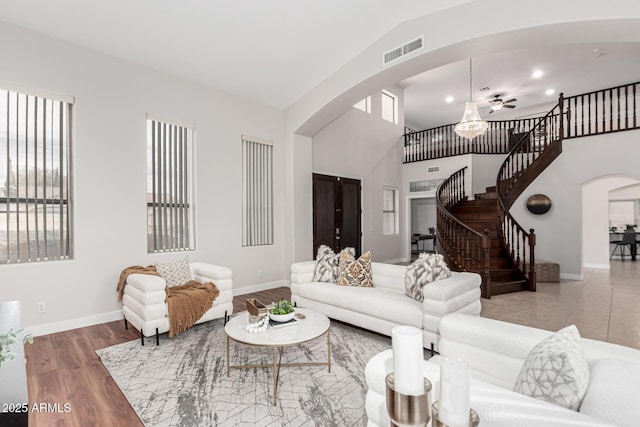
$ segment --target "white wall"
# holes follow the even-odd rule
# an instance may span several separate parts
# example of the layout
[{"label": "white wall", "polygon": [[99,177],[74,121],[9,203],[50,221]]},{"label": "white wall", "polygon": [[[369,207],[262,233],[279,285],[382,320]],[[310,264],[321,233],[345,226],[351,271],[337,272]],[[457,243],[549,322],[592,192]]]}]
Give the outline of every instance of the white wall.
[{"label": "white wall", "polygon": [[[606,2],[598,0],[575,0],[560,2],[553,0],[540,0],[536,2],[517,2],[502,0],[485,0],[472,2],[408,21],[398,26],[327,78],[285,111],[285,141],[290,151],[294,133],[312,136],[360,99],[380,89],[427,70],[474,56],[515,49],[563,43],[614,42],[640,42],[640,3],[635,0],[613,0]],[[383,66],[380,59],[383,52],[396,47],[422,34],[425,34],[425,47],[408,57],[393,64]],[[296,244],[312,248],[312,239],[305,227],[293,230]],[[309,217],[313,208],[310,202],[304,206],[300,205],[295,214]],[[288,169],[287,180],[293,180],[292,170]],[[457,22],[456,31],[451,31],[451,22]],[[289,205],[294,204],[293,195],[289,195]],[[509,19],[491,19],[497,16]]]},{"label": "white wall", "polygon": [[582,187],[582,238],[583,266],[593,268],[609,268],[610,245],[609,222],[609,192],[613,189],[637,183],[637,180],[621,177],[601,177],[585,183]]},{"label": "white wall", "polygon": [[[75,260],[0,266],[0,300],[22,300],[22,324],[36,333],[79,326],[120,317],[120,307],[115,290],[120,271],[127,266],[180,259],[184,253],[147,255],[146,242],[146,114],[196,124],[195,180],[196,250],[188,253],[191,260],[211,262],[233,268],[235,293],[260,284],[280,283],[287,278],[289,264],[284,262],[283,214],[284,182],[283,116],[281,112],[147,69],[5,24],[0,23],[0,57],[5,58],[0,69],[0,80],[74,96],[74,214]],[[241,183],[241,133],[274,140],[275,219],[275,245],[262,247],[241,248]],[[35,312],[38,301],[46,301],[47,311],[41,314]]]},{"label": "white wall", "polygon": [[[640,181],[640,170],[636,161],[640,154],[640,148],[638,144],[639,130],[609,134],[563,141],[563,152],[525,191],[515,202],[511,211],[514,216],[525,229],[535,228],[537,236],[536,257],[559,262],[562,276],[568,278],[580,278],[582,274],[583,258],[582,250],[583,244],[583,208],[582,191],[583,185],[602,177],[624,177]],[[552,209],[544,215],[532,215],[526,208],[527,197],[537,193],[545,194],[551,199]],[[607,233],[608,221],[596,227]],[[601,201],[606,211],[608,204],[608,196]],[[603,262],[594,259],[590,257],[590,262],[601,264]],[[626,153],[622,157],[617,153]],[[608,245],[604,244],[605,252]]]},{"label": "white wall", "polygon": [[[313,138],[313,172],[362,180],[362,252],[371,251],[373,261],[383,261],[402,259],[401,239],[403,227],[399,235],[382,235],[382,208],[383,188],[387,186],[396,188],[402,192],[402,160],[399,153],[402,153],[404,116],[403,107],[403,90],[396,86],[386,89],[398,97],[399,113],[398,124],[393,124],[381,118],[381,93],[371,94],[371,114],[352,108],[319,132]],[[400,214],[404,216],[404,205],[400,203]]]},{"label": "white wall", "polygon": [[502,164],[507,155],[473,155],[472,159],[473,165],[473,195],[486,192],[486,187],[495,187],[496,185],[497,172]]},{"label": "white wall", "polygon": [[617,188],[609,193],[609,200],[633,200],[640,199],[640,185],[630,185],[622,188]]}]

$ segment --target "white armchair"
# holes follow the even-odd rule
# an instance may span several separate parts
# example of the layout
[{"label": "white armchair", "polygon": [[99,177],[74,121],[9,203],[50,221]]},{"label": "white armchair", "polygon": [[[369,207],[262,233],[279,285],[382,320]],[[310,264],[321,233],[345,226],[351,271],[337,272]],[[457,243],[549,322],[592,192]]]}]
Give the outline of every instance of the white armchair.
[{"label": "white armchair", "polygon": [[[133,273],[127,277],[123,295],[123,311],[126,329],[131,324],[140,331],[142,345],[144,345],[144,338],[155,335],[157,345],[159,345],[159,334],[169,331],[170,325],[166,300],[166,280],[159,276]],[[233,312],[232,270],[228,268],[200,262],[190,263],[190,269],[194,280],[201,282],[213,282],[220,292],[213,305],[196,323],[196,324],[219,318],[224,318],[225,324],[228,318]]]}]

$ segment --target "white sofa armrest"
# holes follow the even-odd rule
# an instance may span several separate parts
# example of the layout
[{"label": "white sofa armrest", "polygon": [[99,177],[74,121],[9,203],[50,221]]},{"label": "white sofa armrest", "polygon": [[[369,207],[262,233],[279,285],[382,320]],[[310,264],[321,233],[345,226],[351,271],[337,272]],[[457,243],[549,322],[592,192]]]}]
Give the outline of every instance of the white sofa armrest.
[{"label": "white sofa armrest", "polygon": [[294,283],[301,284],[308,283],[312,282],[315,269],[316,265],[316,261],[305,261],[291,264],[291,282]]},{"label": "white sofa armrest", "polygon": [[143,274],[133,273],[128,276],[126,282],[126,286],[130,286],[134,287],[140,291],[144,293],[160,291],[164,291],[166,287],[166,281],[161,277],[156,275],[148,274]]},{"label": "white sofa armrest", "polygon": [[190,264],[190,268],[192,272],[192,274],[211,279],[211,281],[227,279],[232,279],[232,270],[228,268],[220,266],[202,262],[195,262]]},{"label": "white sofa armrest", "polygon": [[480,275],[476,273],[463,272],[457,273],[453,272],[451,277],[433,282],[423,287],[424,300],[441,301],[447,301],[474,289],[479,289],[482,280]]}]

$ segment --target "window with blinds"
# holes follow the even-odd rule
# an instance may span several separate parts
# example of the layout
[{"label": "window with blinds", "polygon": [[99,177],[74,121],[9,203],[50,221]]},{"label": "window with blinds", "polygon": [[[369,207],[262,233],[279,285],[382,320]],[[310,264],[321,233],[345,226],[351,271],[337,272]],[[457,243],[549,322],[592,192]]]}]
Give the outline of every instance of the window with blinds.
[{"label": "window with blinds", "polygon": [[71,195],[71,122],[72,100],[56,100],[9,90],[0,90],[0,263],[31,262],[68,259],[72,258],[72,228],[70,203]]},{"label": "window with blinds", "polygon": [[147,118],[147,182],[148,252],[186,251],[194,249],[194,236],[193,223],[194,211],[192,201],[192,149],[195,125],[191,127],[163,122],[152,118]]},{"label": "window with blinds", "polygon": [[243,197],[242,220],[242,246],[248,246],[272,245],[274,240],[273,221],[273,142],[242,135],[242,187]]}]

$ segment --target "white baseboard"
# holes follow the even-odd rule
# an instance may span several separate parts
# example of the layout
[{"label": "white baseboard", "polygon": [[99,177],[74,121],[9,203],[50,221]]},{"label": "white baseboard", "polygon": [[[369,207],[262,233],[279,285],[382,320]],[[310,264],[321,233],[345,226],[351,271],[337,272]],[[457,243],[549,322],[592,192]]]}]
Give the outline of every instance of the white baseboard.
[{"label": "white baseboard", "polygon": [[[68,330],[109,322],[124,319],[122,310],[118,310],[111,312],[89,316],[33,326],[24,328],[35,337]],[[233,289],[234,296],[247,294],[271,289],[284,286],[289,288],[290,282],[285,280],[263,283],[251,286]]]},{"label": "white baseboard", "polygon": [[560,273],[560,277],[561,279],[576,280],[580,281],[583,280],[583,275],[581,274],[576,274]]},{"label": "white baseboard", "polygon": [[123,319],[123,314],[122,310],[118,310],[112,312],[72,319],[45,324],[28,327],[24,328],[34,336],[40,336],[58,332],[104,323]]},{"label": "white baseboard", "polygon": [[241,295],[273,289],[279,287],[290,287],[290,281],[286,280],[281,280],[279,281],[270,282],[244,287],[238,288],[234,288],[233,291],[234,296]]},{"label": "white baseboard", "polygon": [[610,264],[597,264],[586,263],[583,265],[585,268],[604,269],[610,269]]}]

